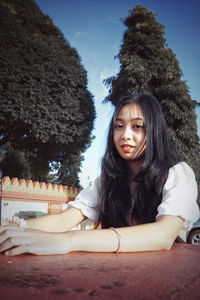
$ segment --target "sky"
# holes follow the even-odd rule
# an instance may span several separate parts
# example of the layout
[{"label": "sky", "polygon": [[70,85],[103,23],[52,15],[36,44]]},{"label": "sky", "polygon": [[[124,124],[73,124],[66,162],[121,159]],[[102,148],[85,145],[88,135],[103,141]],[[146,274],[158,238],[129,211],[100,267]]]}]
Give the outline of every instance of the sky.
[{"label": "sky", "polygon": [[[75,48],[81,58],[81,61],[88,75],[88,90],[93,94],[95,107],[97,115],[93,135],[96,137],[89,148],[84,154],[84,159],[79,177],[81,185],[84,187],[99,175],[101,160],[104,153],[106,141],[107,129],[113,113],[113,106],[109,103],[102,103],[108,92],[108,91],[103,83],[103,79],[117,74],[120,66],[118,59],[113,58],[118,54],[122,40],[123,34],[126,29],[121,19],[127,17],[129,10],[140,4],[159,15],[157,21],[165,26],[165,36],[168,47],[172,49],[178,59],[183,75],[182,79],[186,81],[192,98],[200,103],[200,61],[199,57],[200,49],[200,21],[199,17],[200,5],[200,0],[169,0],[165,1],[159,0],[55,0],[36,0],[36,1],[43,13],[49,16],[62,32],[65,38],[71,47]],[[200,107],[196,109],[197,117],[198,133],[200,137]]]}]

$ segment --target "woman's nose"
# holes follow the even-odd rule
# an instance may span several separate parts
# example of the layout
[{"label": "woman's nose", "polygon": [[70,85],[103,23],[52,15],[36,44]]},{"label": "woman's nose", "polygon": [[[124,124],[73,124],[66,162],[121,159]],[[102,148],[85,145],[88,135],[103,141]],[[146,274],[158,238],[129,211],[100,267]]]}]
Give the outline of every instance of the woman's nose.
[{"label": "woman's nose", "polygon": [[130,128],[129,127],[125,127],[122,134],[122,139],[125,140],[130,140],[132,136],[132,133]]}]

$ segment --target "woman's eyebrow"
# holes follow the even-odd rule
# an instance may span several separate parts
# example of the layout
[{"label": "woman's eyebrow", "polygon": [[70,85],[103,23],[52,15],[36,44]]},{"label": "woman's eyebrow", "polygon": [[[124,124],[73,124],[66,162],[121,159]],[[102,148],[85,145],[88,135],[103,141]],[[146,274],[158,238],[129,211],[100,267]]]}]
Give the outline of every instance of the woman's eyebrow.
[{"label": "woman's eyebrow", "polygon": [[[144,121],[144,118],[140,117],[135,117],[137,118],[132,118],[131,121],[136,121],[134,120],[138,121],[136,120],[143,121]],[[124,121],[124,119],[122,118],[116,118],[115,121]]]},{"label": "woman's eyebrow", "polygon": [[134,120],[139,120],[144,121],[144,118],[142,117],[138,117],[136,118],[131,119]]}]

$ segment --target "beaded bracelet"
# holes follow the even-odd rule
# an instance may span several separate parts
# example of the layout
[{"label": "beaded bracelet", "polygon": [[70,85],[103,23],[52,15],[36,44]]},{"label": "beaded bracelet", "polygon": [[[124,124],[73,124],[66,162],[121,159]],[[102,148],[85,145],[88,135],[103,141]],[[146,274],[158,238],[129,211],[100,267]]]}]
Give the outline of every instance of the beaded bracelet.
[{"label": "beaded bracelet", "polygon": [[11,223],[17,224],[19,226],[17,227],[23,228],[27,228],[28,226],[27,227],[27,222],[22,218],[21,218],[14,216],[9,218],[8,217],[8,222]]},{"label": "beaded bracelet", "polygon": [[118,246],[116,251],[114,252],[119,253],[120,251],[120,246],[121,240],[121,236],[117,230],[113,227],[110,227],[110,229],[114,231],[116,233],[118,241]]}]

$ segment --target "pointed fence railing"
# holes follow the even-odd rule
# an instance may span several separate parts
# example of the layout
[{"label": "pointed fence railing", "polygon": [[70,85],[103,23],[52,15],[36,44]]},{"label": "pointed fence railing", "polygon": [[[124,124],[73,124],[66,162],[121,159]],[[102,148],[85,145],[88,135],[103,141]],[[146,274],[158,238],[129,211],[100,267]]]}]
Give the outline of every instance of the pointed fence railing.
[{"label": "pointed fence railing", "polygon": [[35,202],[35,206],[37,206],[37,203],[48,203],[48,213],[52,213],[62,211],[66,204],[70,201],[74,200],[76,196],[77,196],[81,189],[67,186],[54,184],[50,183],[40,182],[35,182],[31,180],[20,179],[16,178],[12,178],[5,176],[2,180],[2,201],[4,206],[6,201],[17,201],[21,203],[21,208],[23,207],[22,202]]}]

